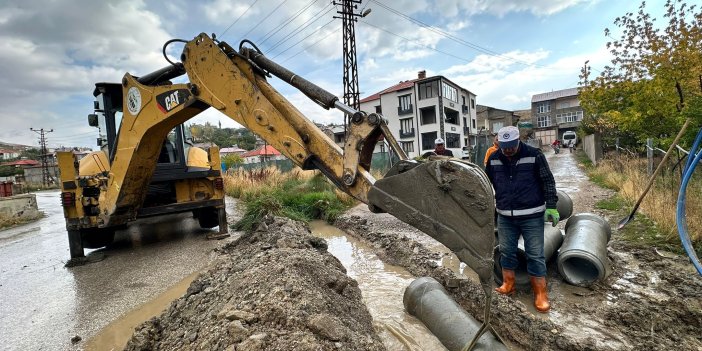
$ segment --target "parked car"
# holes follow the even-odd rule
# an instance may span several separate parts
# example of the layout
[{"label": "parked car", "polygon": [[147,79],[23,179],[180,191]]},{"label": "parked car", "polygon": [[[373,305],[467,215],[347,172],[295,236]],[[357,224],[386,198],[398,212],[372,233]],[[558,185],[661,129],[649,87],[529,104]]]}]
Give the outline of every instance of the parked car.
[{"label": "parked car", "polygon": [[577,134],[573,131],[565,131],[563,135],[563,147],[574,147],[577,143]]}]

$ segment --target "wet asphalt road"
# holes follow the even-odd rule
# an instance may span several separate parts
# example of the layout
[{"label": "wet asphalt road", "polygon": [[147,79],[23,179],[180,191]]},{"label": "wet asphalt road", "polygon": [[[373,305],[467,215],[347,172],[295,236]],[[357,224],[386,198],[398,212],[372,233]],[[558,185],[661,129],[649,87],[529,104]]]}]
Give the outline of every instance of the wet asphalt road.
[{"label": "wet asphalt road", "polygon": [[[212,250],[228,242],[231,238],[218,241],[205,240],[205,235],[209,230],[200,229],[196,221],[186,214],[140,220],[126,230],[117,232],[114,245],[108,248],[85,252],[90,258],[103,259],[83,266],[68,268],[63,267],[70,256],[62,209],[59,203],[58,191],[36,193],[39,210],[45,213],[45,218],[32,223],[0,231],[0,350],[71,350],[81,348],[88,339],[114,319],[148,301],[189,275],[204,268],[213,257]],[[72,345],[71,338],[77,335],[83,338],[81,342]],[[229,207],[227,213],[233,213]]]}]

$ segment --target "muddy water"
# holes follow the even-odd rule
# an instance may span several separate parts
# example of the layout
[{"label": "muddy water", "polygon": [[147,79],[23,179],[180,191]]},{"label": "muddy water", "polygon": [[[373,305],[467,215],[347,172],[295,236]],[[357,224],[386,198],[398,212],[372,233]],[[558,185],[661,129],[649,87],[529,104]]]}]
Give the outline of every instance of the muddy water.
[{"label": "muddy water", "polygon": [[309,224],[314,235],[325,239],[328,243],[328,251],[338,258],[347,270],[347,274],[358,282],[365,302],[374,320],[375,327],[388,350],[446,350],[436,337],[418,320],[405,312],[402,299],[404,290],[415,278],[403,268],[384,264],[373,252],[372,248],[357,240],[348,236],[341,230],[322,221],[314,221]]},{"label": "muddy water", "polygon": [[197,277],[199,273],[195,272],[185,278],[152,300],[147,302],[114,320],[86,343],[84,351],[122,350],[138,325],[161,313],[169,306],[171,302],[184,295],[193,280]]}]

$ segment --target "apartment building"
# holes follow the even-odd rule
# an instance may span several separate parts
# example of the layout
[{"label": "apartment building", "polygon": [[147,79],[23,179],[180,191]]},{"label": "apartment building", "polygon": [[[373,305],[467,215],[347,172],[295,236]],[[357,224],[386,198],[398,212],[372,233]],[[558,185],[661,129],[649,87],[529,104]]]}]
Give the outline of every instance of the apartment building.
[{"label": "apartment building", "polygon": [[532,122],[536,139],[540,139],[542,143],[547,145],[552,143],[556,139],[562,139],[563,133],[567,131],[575,131],[580,125],[584,116],[584,111],[580,105],[578,88],[571,88],[567,89],[533,95],[531,104],[532,114]]},{"label": "apartment building", "polygon": [[499,109],[492,107],[477,104],[476,108],[476,112],[478,128],[487,131],[487,134],[497,133],[500,128],[507,126],[517,126],[517,124],[520,120],[520,116],[513,111]]},{"label": "apartment building", "polygon": [[404,150],[410,158],[416,157],[434,149],[434,143],[437,138],[444,138],[446,148],[451,150],[456,158],[464,155],[463,148],[475,144],[477,128],[475,103],[476,95],[452,82],[445,77],[441,76],[426,77],[426,71],[420,71],[416,79],[401,82],[361,100],[360,105],[362,111],[381,113],[388,121],[389,128]]}]

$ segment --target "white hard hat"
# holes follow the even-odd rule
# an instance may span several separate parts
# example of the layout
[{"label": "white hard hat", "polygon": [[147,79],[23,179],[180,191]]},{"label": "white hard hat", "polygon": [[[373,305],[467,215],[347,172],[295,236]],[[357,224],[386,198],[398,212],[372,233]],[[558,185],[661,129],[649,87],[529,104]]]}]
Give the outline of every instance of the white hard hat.
[{"label": "white hard hat", "polygon": [[443,139],[442,138],[438,138],[435,140],[435,144],[443,144],[445,143]]}]

